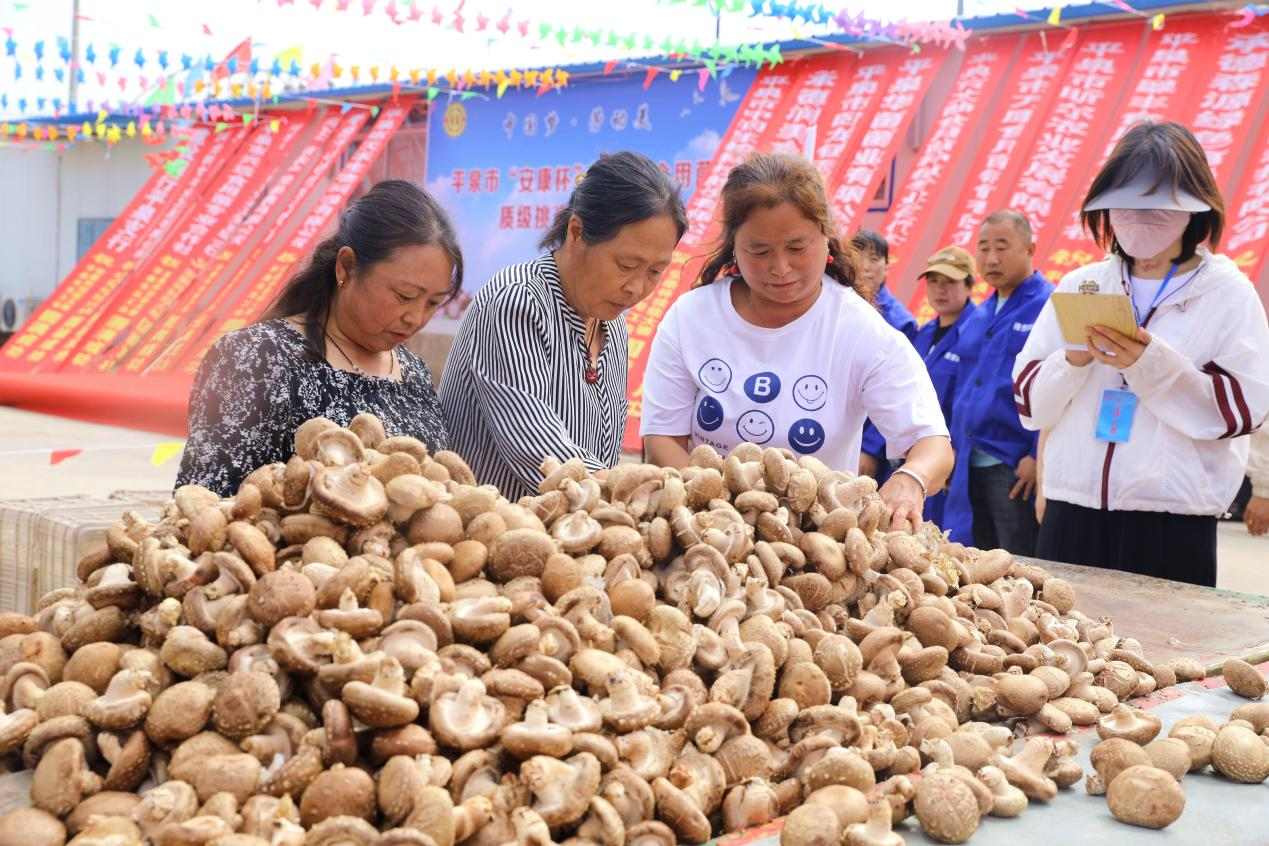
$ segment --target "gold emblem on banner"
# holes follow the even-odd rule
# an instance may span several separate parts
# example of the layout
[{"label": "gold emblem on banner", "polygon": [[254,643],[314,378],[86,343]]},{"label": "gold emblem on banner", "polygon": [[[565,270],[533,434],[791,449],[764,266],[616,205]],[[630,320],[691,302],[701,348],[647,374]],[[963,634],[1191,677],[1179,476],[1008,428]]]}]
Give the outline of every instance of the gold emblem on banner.
[{"label": "gold emblem on banner", "polygon": [[1098,293],[1100,290],[1100,285],[1094,280],[1088,279],[1080,282],[1078,287],[1079,293]]},{"label": "gold emblem on banner", "polygon": [[465,107],[460,102],[452,102],[446,107],[443,117],[443,125],[448,137],[457,138],[464,132],[467,124],[467,115]]}]

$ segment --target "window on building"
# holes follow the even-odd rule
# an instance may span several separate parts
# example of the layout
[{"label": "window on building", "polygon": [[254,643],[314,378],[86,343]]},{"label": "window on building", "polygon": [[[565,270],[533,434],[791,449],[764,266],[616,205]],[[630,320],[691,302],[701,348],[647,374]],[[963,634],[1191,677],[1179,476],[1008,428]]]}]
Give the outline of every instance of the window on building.
[{"label": "window on building", "polygon": [[79,218],[77,222],[77,232],[76,261],[81,260],[94,244],[113,222],[115,218]]}]

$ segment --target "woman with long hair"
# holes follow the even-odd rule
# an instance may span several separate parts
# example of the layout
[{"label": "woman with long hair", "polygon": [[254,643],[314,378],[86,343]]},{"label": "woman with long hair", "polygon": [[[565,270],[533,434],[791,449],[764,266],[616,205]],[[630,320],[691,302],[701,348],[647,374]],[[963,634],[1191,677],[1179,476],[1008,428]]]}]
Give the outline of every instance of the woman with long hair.
[{"label": "woman with long hair", "polygon": [[224,496],[234,494],[242,481],[255,467],[286,460],[294,453],[294,434],[302,422],[321,415],[343,426],[362,411],[379,416],[387,434],[415,436],[435,452],[448,446],[447,429],[428,366],[402,345],[429,322],[438,309],[462,288],[463,260],[455,230],[446,212],[423,190],[407,181],[391,180],[378,183],[341,213],[336,233],[319,244],[302,268],[293,275],[259,322],[230,333],[217,341],[201,364],[190,395],[189,435],[176,484],[200,484]]}]

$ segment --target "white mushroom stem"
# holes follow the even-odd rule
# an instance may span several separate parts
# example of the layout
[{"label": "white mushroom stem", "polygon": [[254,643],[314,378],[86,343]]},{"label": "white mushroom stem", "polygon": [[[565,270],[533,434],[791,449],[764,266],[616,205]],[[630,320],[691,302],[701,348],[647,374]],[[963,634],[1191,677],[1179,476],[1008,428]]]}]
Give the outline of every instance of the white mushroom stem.
[{"label": "white mushroom stem", "polygon": [[105,693],[96,701],[104,706],[111,705],[134,698],[139,694],[144,693],[148,696],[147,686],[152,677],[148,671],[140,669],[126,669],[118,671],[112,676]]},{"label": "white mushroom stem", "polygon": [[994,800],[991,815],[999,817],[1015,817],[1027,808],[1028,800],[1023,792],[1009,783],[1003,771],[993,766],[985,766],[978,771],[977,778],[991,791]]},{"label": "white mushroom stem", "polygon": [[640,693],[637,682],[632,674],[623,671],[610,675],[607,681],[607,690],[613,711],[632,711],[642,707],[646,698]]},{"label": "white mushroom stem", "polygon": [[179,600],[172,598],[166,598],[159,603],[157,607],[158,611],[158,618],[160,622],[169,627],[174,626],[179,622],[182,611],[182,606]]},{"label": "white mushroom stem", "polygon": [[568,794],[573,789],[576,772],[571,765],[563,761],[543,756],[537,756],[524,763],[521,768],[521,778],[535,796],[534,810],[539,813],[551,810],[568,802]]},{"label": "white mushroom stem", "polygon": [[[339,631],[335,636],[332,652],[333,661],[337,664],[347,664],[356,663],[364,659],[365,655],[360,646],[347,632]],[[351,595],[351,590],[344,593]]]},{"label": "white mushroom stem", "polygon": [[901,844],[905,841],[892,831],[893,811],[889,800],[882,796],[869,800],[867,821],[863,823],[853,823],[845,828],[846,843],[885,844]]},{"label": "white mushroom stem", "polygon": [[338,604],[338,610],[347,612],[359,610],[359,606],[356,596],[350,588],[347,588],[341,593]]},{"label": "white mushroom stem", "polygon": [[505,844],[505,846],[555,846],[551,839],[549,827],[540,815],[531,809],[522,807],[516,809],[512,814],[511,820],[516,834],[516,844]]},{"label": "white mushroom stem", "polygon": [[393,696],[405,697],[407,688],[404,671],[398,660],[390,656],[384,655],[380,660],[371,684],[372,687],[385,692]]},{"label": "white mushroom stem", "polygon": [[538,730],[545,729],[550,726],[547,703],[540,699],[530,702],[526,708],[522,721],[523,725],[530,730]]}]

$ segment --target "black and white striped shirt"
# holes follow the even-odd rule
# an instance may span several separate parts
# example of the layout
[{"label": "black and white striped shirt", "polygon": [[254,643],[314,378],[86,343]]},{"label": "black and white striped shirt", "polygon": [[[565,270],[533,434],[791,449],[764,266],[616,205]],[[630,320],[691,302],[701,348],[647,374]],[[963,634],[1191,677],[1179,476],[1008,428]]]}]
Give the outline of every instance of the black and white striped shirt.
[{"label": "black and white striped shirt", "polygon": [[494,276],[477,294],[467,310],[443,373],[439,397],[449,427],[451,448],[464,457],[480,483],[494,484],[512,502],[527,494],[535,495],[542,475],[538,468],[545,456],[582,459],[593,471],[617,465],[627,418],[627,330],[624,316],[604,324],[604,345],[598,360],[598,383],[591,385],[584,379],[588,361],[584,337],[584,320],[565,299],[554,258],[548,253],[532,261],[508,267]]}]

